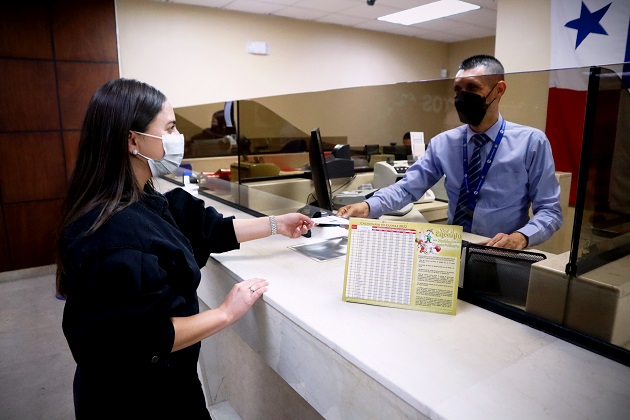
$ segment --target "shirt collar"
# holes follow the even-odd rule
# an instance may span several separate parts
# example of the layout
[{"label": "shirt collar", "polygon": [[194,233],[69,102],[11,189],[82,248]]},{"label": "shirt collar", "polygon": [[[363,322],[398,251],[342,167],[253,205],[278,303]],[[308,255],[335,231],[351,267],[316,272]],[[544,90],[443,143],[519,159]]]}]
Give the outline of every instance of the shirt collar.
[{"label": "shirt collar", "polygon": [[164,211],[168,206],[168,202],[165,197],[165,196],[154,190],[148,187],[145,187],[143,196],[142,201],[150,208],[160,213],[164,212]]},{"label": "shirt collar", "polygon": [[[499,113],[498,119],[496,123],[488,129],[485,133],[480,133],[485,134],[493,141],[495,140],[500,130],[501,126],[503,122],[503,116]],[[469,144],[472,140],[472,137],[476,134],[480,134],[475,132],[471,129],[469,125],[466,125],[466,134]]]}]

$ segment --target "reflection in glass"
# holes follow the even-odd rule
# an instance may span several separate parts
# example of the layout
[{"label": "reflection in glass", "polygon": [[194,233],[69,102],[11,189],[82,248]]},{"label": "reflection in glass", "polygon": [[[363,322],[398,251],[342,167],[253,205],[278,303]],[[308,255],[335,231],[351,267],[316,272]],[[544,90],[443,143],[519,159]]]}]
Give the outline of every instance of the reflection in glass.
[{"label": "reflection in glass", "polygon": [[[324,135],[321,143],[326,154],[339,144],[348,144],[357,179],[364,179],[377,161],[385,159],[385,151],[400,149],[405,132],[423,132],[426,144],[437,134],[460,125],[453,103],[453,79],[434,80],[304,93],[231,102],[232,133],[221,129],[220,112],[226,117],[226,103],[209,104],[176,109],[177,125],[187,140],[187,149],[184,161],[199,178],[200,193],[255,215],[281,214],[306,208],[313,200],[313,187],[308,171],[311,130],[318,127]],[[571,255],[575,275],[593,268],[592,261],[605,262],[620,255],[607,253],[612,249],[622,250],[630,244],[630,139],[630,95],[619,76],[622,66],[608,66],[595,75],[597,86],[588,95],[589,112],[586,119],[580,178],[581,193],[576,200],[576,214]],[[548,109],[551,79],[572,73],[587,74],[589,69],[563,69],[504,75],[510,91],[501,99],[501,113],[506,120],[546,130],[549,116],[566,109]],[[567,327],[564,322],[541,318],[524,310],[522,303],[514,305],[486,296],[482,302],[478,294],[469,301],[630,365],[630,353],[621,346],[614,345],[598,336]],[[559,156],[578,156],[581,141],[556,143],[548,130],[557,164]],[[350,177],[333,181],[333,194],[342,189],[357,189],[356,181]],[[562,268],[570,260],[567,246],[557,253],[567,257],[561,262]],[[582,107],[573,119],[579,126],[584,120]],[[566,140],[567,133],[562,129],[553,133],[556,139]],[[208,131],[215,138],[201,138],[196,135]],[[564,307],[568,292],[557,300]],[[565,231],[572,227],[565,217]],[[567,278],[560,268],[559,273],[567,283]]]},{"label": "reflection in glass", "polygon": [[593,67],[590,71],[589,83],[581,158],[571,256],[566,272],[576,277],[630,253],[630,155],[630,95],[627,87],[623,83],[621,66],[609,68]]}]

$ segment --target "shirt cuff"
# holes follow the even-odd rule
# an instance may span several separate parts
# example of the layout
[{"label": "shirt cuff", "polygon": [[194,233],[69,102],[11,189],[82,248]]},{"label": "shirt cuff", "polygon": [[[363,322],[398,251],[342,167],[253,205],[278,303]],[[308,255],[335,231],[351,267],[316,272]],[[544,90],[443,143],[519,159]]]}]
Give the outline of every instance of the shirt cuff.
[{"label": "shirt cuff", "polygon": [[525,237],[525,247],[526,249],[529,245],[529,235],[522,231],[526,229],[520,229],[515,232],[519,233]]},{"label": "shirt cuff", "polygon": [[368,198],[368,199],[364,201],[368,204],[369,208],[369,213],[368,218],[379,218],[382,213],[382,209],[380,201],[376,199]]}]

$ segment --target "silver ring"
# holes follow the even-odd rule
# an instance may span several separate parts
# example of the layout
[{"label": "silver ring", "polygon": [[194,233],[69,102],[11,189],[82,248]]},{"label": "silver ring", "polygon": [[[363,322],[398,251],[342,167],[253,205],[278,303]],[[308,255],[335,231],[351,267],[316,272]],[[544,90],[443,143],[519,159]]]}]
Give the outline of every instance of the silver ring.
[{"label": "silver ring", "polygon": [[256,291],[256,288],[254,286],[250,286],[249,289],[252,293]]}]

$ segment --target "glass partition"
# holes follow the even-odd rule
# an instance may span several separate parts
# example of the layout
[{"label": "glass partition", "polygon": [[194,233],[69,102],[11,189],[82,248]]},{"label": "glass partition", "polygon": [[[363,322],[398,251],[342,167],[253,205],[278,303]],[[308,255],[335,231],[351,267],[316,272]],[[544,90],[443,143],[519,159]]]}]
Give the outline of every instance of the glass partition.
[{"label": "glass partition", "polygon": [[[316,127],[320,130],[325,153],[330,153],[337,144],[349,145],[355,170],[353,176],[331,179],[333,195],[341,191],[358,189],[374,180],[374,163],[385,159],[402,145],[405,132],[423,132],[426,145],[437,134],[460,125],[453,103],[453,78],[277,96],[175,109],[178,128],[185,136],[187,146],[183,164],[187,167],[169,179],[182,185],[185,175],[197,179],[201,194],[232,205],[257,216],[283,213],[303,209],[313,202],[313,186],[309,173],[310,131]],[[601,256],[612,247],[629,242],[630,226],[628,193],[630,189],[629,112],[630,100],[627,89],[616,75],[622,72],[622,66],[609,66],[596,75],[598,86],[588,96],[589,111],[580,106],[571,116],[573,123],[585,126],[583,155],[591,158],[580,165],[580,183],[584,189],[575,201],[575,207],[569,203],[570,180],[562,189],[561,201],[566,224],[553,236],[563,240],[553,253],[564,259],[556,275],[560,275],[565,288],[551,304],[567,310],[572,278],[587,268],[586,260],[594,255]],[[501,113],[505,119],[546,131],[548,127],[548,108],[551,81],[579,75],[588,76],[591,72],[586,68],[505,74],[507,90],[501,101]],[[469,301],[529,325],[630,364],[630,338],[621,344],[572,328],[561,316],[557,319],[536,315],[527,311],[525,306],[506,303],[488,296],[470,295]],[[579,155],[581,138],[577,143],[552,144],[554,157]],[[233,132],[216,127],[211,121],[222,113],[233,121]],[[618,304],[619,314],[630,313],[629,300],[625,294]],[[563,270],[573,255],[572,263],[579,269],[566,275]],[[204,130],[218,137],[204,139],[197,135]],[[540,250],[549,252],[542,243]]]},{"label": "glass partition", "polygon": [[588,91],[575,214],[570,261],[567,265],[567,273],[576,277],[624,256],[630,254],[630,178],[628,169],[630,165],[630,94],[623,81],[623,70],[620,66],[594,67],[589,70]]}]

